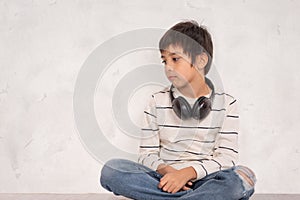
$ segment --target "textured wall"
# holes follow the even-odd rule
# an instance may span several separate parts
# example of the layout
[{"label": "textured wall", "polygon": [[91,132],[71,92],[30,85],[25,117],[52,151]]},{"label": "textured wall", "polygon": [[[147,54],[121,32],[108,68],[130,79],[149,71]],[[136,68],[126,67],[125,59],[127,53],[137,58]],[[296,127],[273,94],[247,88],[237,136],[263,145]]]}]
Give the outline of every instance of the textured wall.
[{"label": "textured wall", "polygon": [[[182,19],[195,19],[209,27],[215,42],[215,62],[224,84],[239,100],[241,114],[240,163],[250,166],[258,175],[257,192],[270,193],[300,193],[299,148],[300,139],[296,123],[300,120],[299,91],[297,87],[300,83],[298,66],[300,49],[299,1],[273,0],[266,1],[248,0],[213,1],[193,0],[141,1],[137,0],[125,1],[112,0],[96,1],[0,1],[0,178],[0,192],[60,192],[64,193],[103,192],[98,183],[100,164],[89,154],[80,141],[74,120],[73,105],[73,96],[76,79],[83,63],[96,47],[113,36],[130,30],[148,27],[167,28]],[[129,103],[129,107],[138,102],[133,97]],[[120,147],[127,148],[120,140],[116,142]],[[145,59],[152,60],[146,56],[138,56]],[[105,94],[100,98],[105,99]]]}]

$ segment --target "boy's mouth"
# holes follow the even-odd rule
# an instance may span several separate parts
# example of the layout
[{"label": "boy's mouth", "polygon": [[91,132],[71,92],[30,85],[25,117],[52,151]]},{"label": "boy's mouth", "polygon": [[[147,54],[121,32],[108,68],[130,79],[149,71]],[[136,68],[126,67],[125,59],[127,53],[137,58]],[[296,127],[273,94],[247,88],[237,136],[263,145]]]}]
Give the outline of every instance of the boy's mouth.
[{"label": "boy's mouth", "polygon": [[169,81],[170,80],[172,80],[178,77],[174,76],[173,74],[172,76],[168,76]]}]

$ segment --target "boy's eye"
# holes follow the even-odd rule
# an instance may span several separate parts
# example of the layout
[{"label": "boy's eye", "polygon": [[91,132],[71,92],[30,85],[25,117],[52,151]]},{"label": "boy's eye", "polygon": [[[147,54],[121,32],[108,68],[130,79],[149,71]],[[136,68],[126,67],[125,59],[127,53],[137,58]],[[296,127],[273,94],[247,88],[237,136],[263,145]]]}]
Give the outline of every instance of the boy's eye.
[{"label": "boy's eye", "polygon": [[[177,62],[180,58],[181,57],[174,57],[170,59],[174,62]],[[163,65],[164,64],[167,64],[167,60],[162,60]]]},{"label": "boy's eye", "polygon": [[175,62],[179,60],[181,58],[177,57],[179,58],[175,57],[171,59]]}]

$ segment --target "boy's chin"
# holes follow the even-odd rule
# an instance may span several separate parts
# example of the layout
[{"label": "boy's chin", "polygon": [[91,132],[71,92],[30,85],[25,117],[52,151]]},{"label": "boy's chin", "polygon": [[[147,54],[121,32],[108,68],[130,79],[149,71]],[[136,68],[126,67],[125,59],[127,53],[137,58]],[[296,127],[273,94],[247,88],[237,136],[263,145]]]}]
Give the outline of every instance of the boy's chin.
[{"label": "boy's chin", "polygon": [[175,81],[171,82],[174,87],[180,90],[181,89],[186,88],[188,84],[189,83],[182,83],[174,82]]},{"label": "boy's chin", "polygon": [[186,87],[189,83],[185,80],[178,77],[173,77],[175,78],[168,78],[168,79],[173,86],[178,89],[181,88]]}]

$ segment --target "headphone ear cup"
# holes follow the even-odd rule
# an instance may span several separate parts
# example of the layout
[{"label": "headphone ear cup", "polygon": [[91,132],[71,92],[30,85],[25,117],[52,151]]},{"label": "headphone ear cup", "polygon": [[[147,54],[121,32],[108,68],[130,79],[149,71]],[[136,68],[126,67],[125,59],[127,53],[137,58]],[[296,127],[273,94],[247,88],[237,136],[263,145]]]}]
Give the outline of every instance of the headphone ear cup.
[{"label": "headphone ear cup", "polygon": [[192,109],[190,105],[183,97],[180,96],[178,97],[172,101],[172,106],[174,111],[179,118],[184,120],[192,117]]},{"label": "headphone ear cup", "polygon": [[210,113],[212,106],[211,100],[208,98],[202,96],[198,99],[197,100],[194,104],[193,108],[192,109],[192,117],[197,120],[201,120],[205,118]]}]

